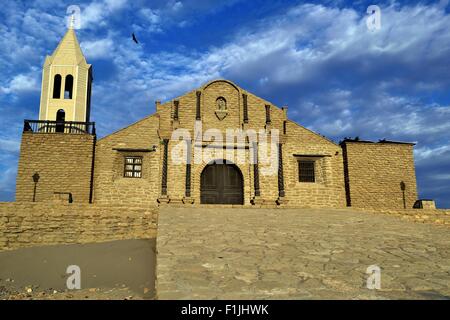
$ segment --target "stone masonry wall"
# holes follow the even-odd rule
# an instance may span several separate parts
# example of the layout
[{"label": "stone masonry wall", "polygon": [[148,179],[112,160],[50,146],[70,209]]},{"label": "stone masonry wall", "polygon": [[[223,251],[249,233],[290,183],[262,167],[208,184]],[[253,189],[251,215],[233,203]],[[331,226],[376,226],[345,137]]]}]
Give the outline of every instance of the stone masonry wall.
[{"label": "stone masonry wall", "polygon": [[[94,176],[94,202],[98,204],[114,204],[134,206],[145,205],[156,205],[161,183],[159,167],[160,165],[160,157],[162,146],[158,134],[159,119],[157,115],[153,115],[143,119],[102,139],[98,140],[96,148],[96,152]],[[142,178],[128,178],[124,177],[124,164],[126,156],[140,156],[143,158],[142,163]],[[156,151],[150,151],[154,146],[156,146]]]},{"label": "stone masonry wall", "polygon": [[[285,118],[284,111],[271,103],[244,90],[225,80],[217,80],[209,83],[196,90],[191,91],[170,101],[160,105],[157,111],[160,116],[160,131],[163,135],[167,134],[169,138],[171,131],[177,128],[181,128],[188,129],[193,137],[194,126],[196,122],[196,92],[201,91],[200,105],[201,127],[204,132],[210,129],[218,129],[224,133],[226,129],[231,129],[235,130],[240,128],[257,130],[265,129],[266,121],[265,105],[270,105],[271,128],[282,130],[283,121]],[[218,97],[224,97],[227,103],[227,115],[223,120],[219,120],[215,113],[216,109],[216,101]],[[244,117],[243,94],[247,95],[248,122],[244,124]],[[178,123],[173,119],[174,115],[174,101],[178,101],[179,105],[178,109],[179,115]]]},{"label": "stone masonry wall", "polygon": [[118,207],[82,204],[69,204],[65,205],[52,203],[0,203],[0,250],[10,249],[40,245],[84,243],[126,239],[139,239],[152,238],[156,236],[156,230],[158,214],[157,207]]},{"label": "stone masonry wall", "polygon": [[[286,196],[289,204],[307,207],[345,207],[345,195],[341,147],[287,119],[285,111],[223,79],[209,83],[198,89],[200,93],[200,110],[201,120],[196,122],[196,89],[163,104],[156,103],[157,113],[106,137],[98,141],[96,149],[95,181],[94,185],[95,203],[106,203],[155,204],[161,193],[161,183],[163,156],[161,139],[169,139],[167,182],[167,195],[171,204],[182,203],[185,197],[186,181],[186,167],[183,157],[183,152],[176,152],[184,142],[174,139],[172,135],[175,129],[186,129],[192,139],[191,154],[192,163],[191,172],[191,200],[196,204],[200,204],[200,179],[202,171],[208,162],[215,159],[227,159],[236,164],[241,171],[244,181],[244,204],[250,206],[255,193],[254,186],[253,168],[249,161],[253,156],[253,148],[248,142],[239,144],[239,149],[232,149],[234,156],[221,148],[209,148],[215,139],[204,134],[214,128],[225,140],[227,130],[249,129],[261,133],[277,130],[283,147],[283,167]],[[265,158],[265,149],[259,144],[259,159],[260,203],[274,206],[278,196],[278,181],[277,150],[271,150],[270,145]],[[297,160],[296,154],[305,154],[324,155],[317,163],[317,183],[299,183]],[[143,157],[143,175],[141,179],[123,178],[123,160],[125,155],[137,155]],[[226,100],[228,115],[221,120],[214,114],[217,110],[216,101],[219,96]],[[199,151],[211,155],[199,163],[195,154]],[[247,98],[248,121],[244,122],[244,93]],[[148,149],[153,145],[158,146],[155,152],[140,152],[131,150]],[[266,105],[270,105],[270,124],[266,125]],[[194,137],[194,126],[201,124],[201,135]],[[238,146],[237,141],[225,141],[226,146]],[[178,120],[175,116],[175,101],[178,101]],[[245,163],[237,159],[238,153],[243,155]],[[118,148],[129,151],[117,151]]]},{"label": "stone masonry wall", "polygon": [[[286,131],[287,141],[285,145],[283,157],[285,179],[286,197],[290,205],[296,205],[302,207],[323,207],[334,208],[345,207],[345,193],[342,154],[342,150],[340,146],[330,141],[307,129],[302,127],[291,121],[288,121]],[[298,161],[303,159],[308,160],[315,160],[315,182],[299,182],[299,170]],[[316,155],[318,157],[310,157]]]},{"label": "stone masonry wall", "polygon": [[411,209],[417,199],[416,181],[413,152],[413,144],[389,143],[351,142],[344,142],[343,147],[347,154],[348,184],[347,191],[352,207],[380,209],[382,208],[395,209],[404,209],[403,194],[400,184],[403,180],[406,186],[405,193],[406,208]]},{"label": "stone masonry wall", "polygon": [[54,192],[68,192],[72,193],[73,203],[88,203],[90,198],[91,173],[94,142],[95,137],[91,135],[79,134],[47,133],[23,133],[22,138],[16,188],[16,202],[29,202],[33,200],[34,184],[32,176],[37,172],[40,177],[39,181],[36,187],[36,202],[53,200]]},{"label": "stone masonry wall", "polygon": [[[226,159],[236,164],[242,172],[244,188],[244,205],[251,206],[251,200],[254,196],[254,187],[253,168],[250,164],[250,159],[254,156],[250,144],[245,143],[245,147],[240,144],[239,149],[232,149],[231,153],[219,148],[209,148],[216,139],[204,134],[213,130],[222,134],[224,144],[228,146],[237,146],[237,141],[226,141],[226,130],[251,130],[257,133],[268,132],[275,128],[282,135],[283,122],[285,118],[285,112],[269,102],[250,93],[225,80],[215,80],[197,89],[201,92],[200,105],[201,120],[196,122],[196,89],[157,107],[160,118],[160,125],[159,132],[163,138],[171,138],[173,130],[186,128],[193,140],[191,152],[193,161],[191,177],[191,193],[195,204],[200,203],[200,183],[202,171],[209,161],[216,159]],[[179,145],[179,141],[171,140],[169,144],[168,167],[168,195],[172,203],[179,203],[183,198],[185,194],[186,166],[182,164],[176,164],[171,152]],[[268,163],[260,163],[260,178],[261,193],[260,200],[268,204],[274,204],[278,197],[278,183],[277,168],[270,170],[275,161]],[[216,99],[222,96],[226,101],[228,115],[221,120],[215,114],[217,108]],[[248,122],[244,122],[244,106],[243,97],[244,93],[247,97]],[[271,124],[266,126],[266,105],[270,105],[270,114]],[[205,155],[202,162],[195,161],[196,157],[194,154],[200,151]],[[194,137],[194,125],[201,126],[201,136]],[[174,117],[174,101],[178,101],[178,122]],[[272,151],[275,158],[277,150],[268,150],[268,158]],[[260,160],[264,151],[260,148]],[[246,161],[237,161],[240,156]],[[271,173],[263,174],[270,171]]]}]

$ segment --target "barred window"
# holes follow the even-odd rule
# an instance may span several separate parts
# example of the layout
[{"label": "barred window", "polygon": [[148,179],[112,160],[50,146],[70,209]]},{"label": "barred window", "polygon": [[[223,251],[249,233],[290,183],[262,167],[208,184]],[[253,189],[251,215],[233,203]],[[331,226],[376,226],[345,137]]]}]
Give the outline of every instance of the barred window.
[{"label": "barred window", "polygon": [[315,182],[315,161],[307,160],[300,160],[298,161],[299,175],[299,182]]},{"label": "barred window", "polygon": [[135,178],[141,178],[142,176],[142,157],[125,157],[124,177]]}]

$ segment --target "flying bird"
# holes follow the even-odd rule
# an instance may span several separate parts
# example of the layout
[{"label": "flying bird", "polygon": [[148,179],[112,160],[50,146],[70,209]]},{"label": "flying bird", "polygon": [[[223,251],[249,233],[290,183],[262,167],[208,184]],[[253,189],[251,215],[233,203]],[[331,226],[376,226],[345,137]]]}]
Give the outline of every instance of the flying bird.
[{"label": "flying bird", "polygon": [[134,33],[132,33],[132,39],[137,45],[139,43]]}]

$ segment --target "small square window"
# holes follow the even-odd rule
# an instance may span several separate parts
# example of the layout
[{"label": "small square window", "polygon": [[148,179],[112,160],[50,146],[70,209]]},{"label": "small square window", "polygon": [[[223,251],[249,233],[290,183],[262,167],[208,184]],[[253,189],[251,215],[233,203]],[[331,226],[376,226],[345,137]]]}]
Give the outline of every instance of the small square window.
[{"label": "small square window", "polygon": [[299,176],[299,182],[315,182],[315,161],[307,160],[299,160],[298,162]]},{"label": "small square window", "polygon": [[124,173],[124,177],[133,178],[141,178],[142,176],[142,157],[125,157]]}]

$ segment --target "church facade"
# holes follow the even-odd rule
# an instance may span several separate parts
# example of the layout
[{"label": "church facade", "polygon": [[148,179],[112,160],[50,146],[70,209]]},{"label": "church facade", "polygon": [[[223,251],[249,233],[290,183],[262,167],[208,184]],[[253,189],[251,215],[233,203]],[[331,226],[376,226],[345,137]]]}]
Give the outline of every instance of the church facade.
[{"label": "church facade", "polygon": [[412,208],[417,197],[413,150],[414,144],[382,140],[378,142],[346,140],[338,144],[290,120],[287,107],[280,108],[227,80],[215,80],[163,103],[156,101],[156,113],[98,140],[94,123],[90,121],[92,77],[92,67],[86,62],[73,29],[69,29],[53,54],[46,58],[43,70],[39,120],[24,120],[16,192],[16,202],[58,201],[78,203],[119,204],[133,206],[174,205],[190,206],[195,205],[284,206],[341,208],[347,206],[369,208]]}]

